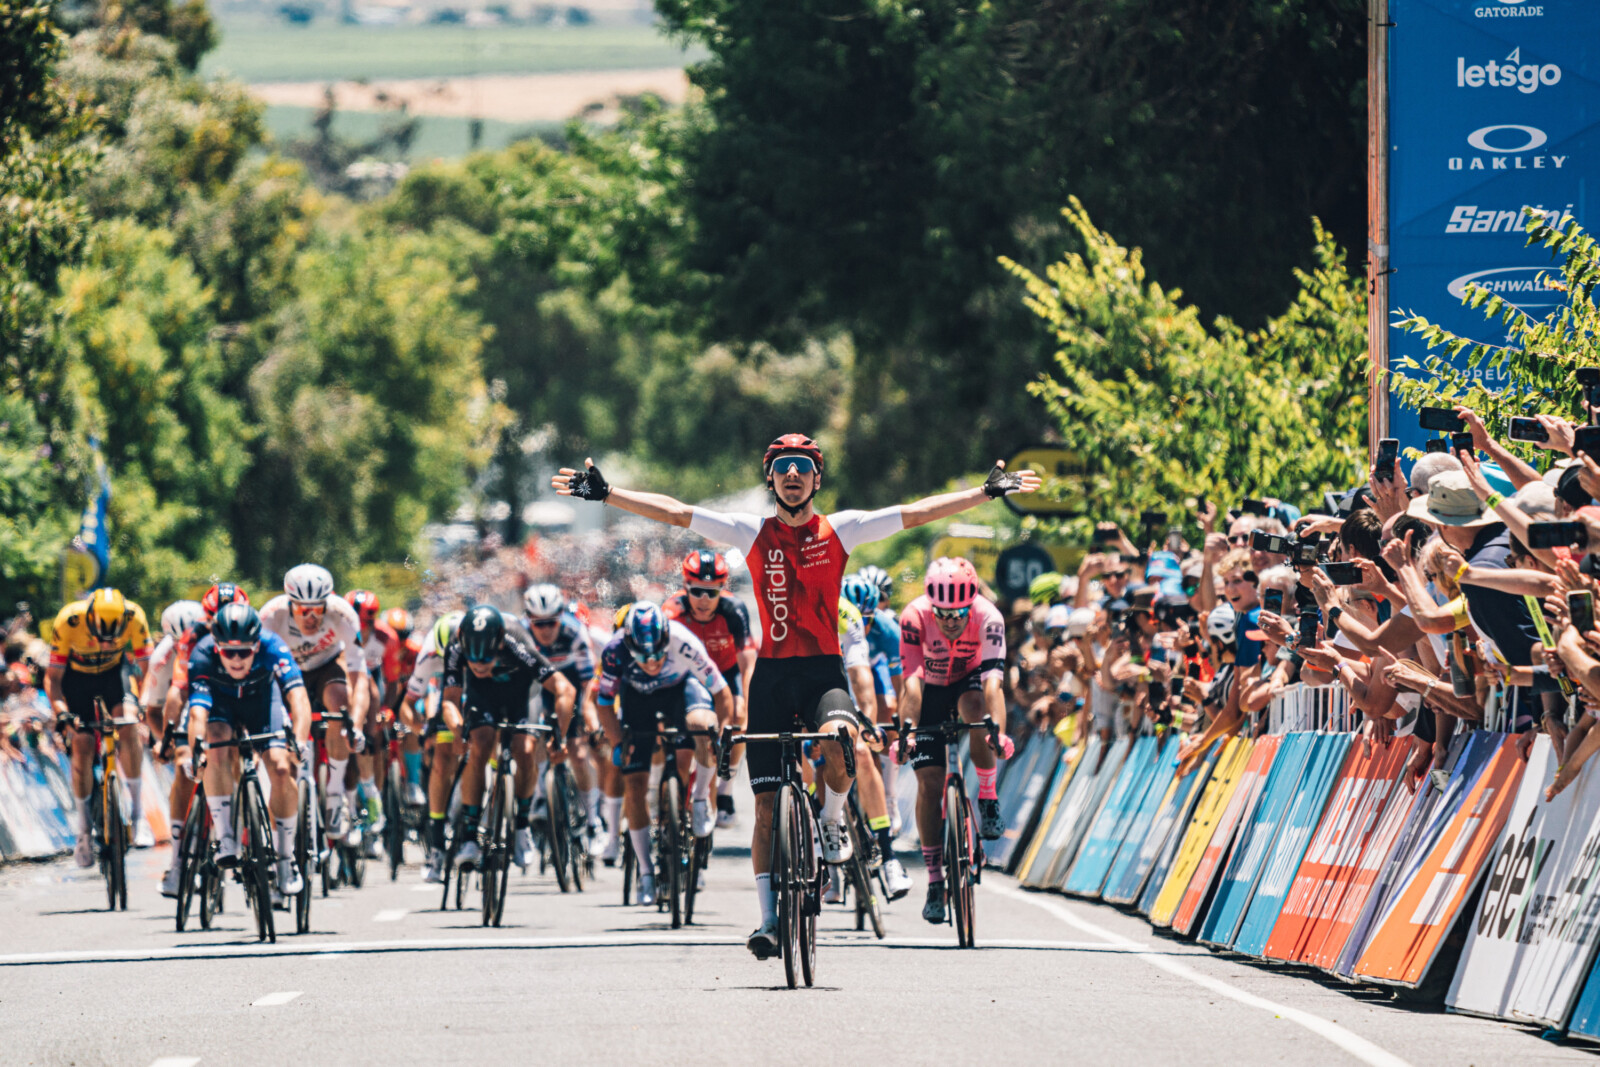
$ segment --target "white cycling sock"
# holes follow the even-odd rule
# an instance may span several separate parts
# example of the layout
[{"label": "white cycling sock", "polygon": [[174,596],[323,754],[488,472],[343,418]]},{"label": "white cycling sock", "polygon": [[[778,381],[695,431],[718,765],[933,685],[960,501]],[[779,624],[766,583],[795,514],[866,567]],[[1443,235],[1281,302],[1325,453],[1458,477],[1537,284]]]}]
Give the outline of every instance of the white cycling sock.
[{"label": "white cycling sock", "polygon": [[276,847],[280,860],[286,860],[293,858],[294,848],[294,841],[297,825],[297,814],[284,818],[275,818]]},{"label": "white cycling sock", "polygon": [[230,839],[233,833],[231,818],[231,797],[215,797],[207,796],[206,800],[213,826],[213,839],[219,842]]},{"label": "white cycling sock", "polygon": [[653,879],[653,871],[650,853],[650,833],[648,829],[630,829],[630,837],[643,877]]},{"label": "white cycling sock", "polygon": [[623,804],[622,798],[605,797],[603,803],[603,817],[608,830],[610,842],[615,842],[620,839],[621,825],[621,811]]},{"label": "white cycling sock", "polygon": [[728,796],[732,796],[732,778],[725,780],[718,779],[717,794],[719,797]]},{"label": "white cycling sock", "polygon": [[91,822],[90,797],[75,797],[79,831],[80,835],[87,835],[91,830]]},{"label": "white cycling sock", "polygon": [[761,912],[761,921],[763,926],[776,921],[776,906],[775,895],[771,887],[771,874],[760,874],[755,876],[758,901]]},{"label": "white cycling sock", "polygon": [[898,765],[892,757],[886,754],[880,758],[881,774],[886,796],[893,805],[896,797],[896,786]]},{"label": "white cycling sock", "polygon": [[346,794],[345,777],[348,759],[335,759],[330,757],[328,761],[329,771],[326,789],[328,796],[342,796]]},{"label": "white cycling sock", "polygon": [[535,777],[535,790],[533,796],[535,803],[545,797],[545,771],[548,765],[548,761],[540,761],[536,768]]},{"label": "white cycling sock", "polygon": [[375,797],[379,795],[375,782],[375,776],[368,776],[360,779],[359,788],[366,797]]},{"label": "white cycling sock", "polygon": [[695,801],[709,801],[711,794],[711,783],[715,777],[715,771],[710,767],[702,765],[697,765],[694,783],[691,790],[691,799]]},{"label": "white cycling sock", "polygon": [[849,795],[848,790],[844,792],[836,792],[824,783],[824,800],[821,812],[821,820],[841,824],[844,820],[844,807]]},{"label": "white cycling sock", "polygon": [[142,818],[144,809],[142,789],[142,778],[125,778],[129,801],[129,817],[130,823],[137,825]]},{"label": "white cycling sock", "polygon": [[585,796],[587,814],[590,821],[595,823],[600,817],[602,793],[598,787],[592,787],[586,791]]}]

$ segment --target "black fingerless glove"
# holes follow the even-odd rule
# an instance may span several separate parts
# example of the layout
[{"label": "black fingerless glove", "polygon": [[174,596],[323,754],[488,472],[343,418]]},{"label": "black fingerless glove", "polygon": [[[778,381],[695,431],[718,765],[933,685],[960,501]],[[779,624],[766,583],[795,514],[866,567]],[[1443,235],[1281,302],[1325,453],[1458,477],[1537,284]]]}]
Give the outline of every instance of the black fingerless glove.
[{"label": "black fingerless glove", "polygon": [[611,489],[597,466],[588,466],[585,471],[571,475],[569,482],[569,488],[574,497],[597,502],[603,501],[609,496]]},{"label": "black fingerless glove", "polygon": [[991,499],[1003,497],[1009,493],[1019,491],[1022,486],[1021,474],[1007,472],[997,463],[991,470],[982,488],[985,494]]}]

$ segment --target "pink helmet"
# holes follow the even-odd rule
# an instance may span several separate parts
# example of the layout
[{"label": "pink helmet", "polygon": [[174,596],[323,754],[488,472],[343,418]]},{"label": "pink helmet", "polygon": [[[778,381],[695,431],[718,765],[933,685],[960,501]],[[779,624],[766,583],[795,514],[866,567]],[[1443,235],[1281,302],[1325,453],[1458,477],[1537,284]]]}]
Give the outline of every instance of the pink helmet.
[{"label": "pink helmet", "polygon": [[935,560],[928,568],[925,579],[925,593],[933,606],[942,609],[957,609],[969,607],[977,595],[979,587],[979,579],[972,565],[967,559],[959,557],[951,558],[944,557]]}]

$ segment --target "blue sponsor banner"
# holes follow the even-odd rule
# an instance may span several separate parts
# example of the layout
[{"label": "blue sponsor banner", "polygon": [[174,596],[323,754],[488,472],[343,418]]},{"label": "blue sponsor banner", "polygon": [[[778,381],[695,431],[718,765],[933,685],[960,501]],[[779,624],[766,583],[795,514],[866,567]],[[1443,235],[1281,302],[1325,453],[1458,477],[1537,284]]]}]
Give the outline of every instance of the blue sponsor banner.
[{"label": "blue sponsor banner", "polygon": [[1235,951],[1255,956],[1262,956],[1310,841],[1321,819],[1329,793],[1345,761],[1353,735],[1341,733],[1317,736],[1312,756],[1299,784],[1234,943]]},{"label": "blue sponsor banner", "polygon": [[1098,896],[1122,840],[1125,829],[1143,795],[1158,753],[1156,738],[1140,737],[1134,744],[1103,806],[1100,810],[1061,888],[1069,894]]},{"label": "blue sponsor banner", "polygon": [[1200,766],[1179,781],[1176,793],[1152,825],[1150,836],[1162,835],[1163,841],[1150,870],[1145,874],[1143,890],[1137,906],[1139,911],[1148,916],[1160,894],[1196,806],[1230,738],[1220,738],[1213,745]]},{"label": "blue sponsor banner", "polygon": [[1243,826],[1235,843],[1227,868],[1206,916],[1199,940],[1224,947],[1231,946],[1277,835],[1279,826],[1291,803],[1316,744],[1317,734],[1298,731],[1285,736],[1275,757],[1262,793],[1248,824]]},{"label": "blue sponsor banner", "polygon": [[1106,900],[1115,903],[1130,903],[1137,894],[1141,882],[1154,860],[1154,853],[1160,846],[1159,842],[1150,846],[1149,854],[1145,852],[1146,839],[1158,812],[1162,809],[1176,772],[1179,740],[1174,736],[1169,738],[1157,759],[1141,800],[1124,831],[1122,844],[1107,876],[1103,892]]},{"label": "blue sponsor banner", "polygon": [[[1559,294],[1537,284],[1539,272],[1560,270],[1543,247],[1526,248],[1521,215],[1524,206],[1571,215],[1588,229],[1593,221],[1592,185],[1600,167],[1600,4],[1593,0],[1390,0],[1389,156],[1390,310],[1415,312],[1457,334],[1490,343],[1505,342],[1504,325],[1460,304],[1466,285],[1476,281],[1536,318],[1556,310]],[[1391,435],[1416,448],[1432,433],[1420,430],[1416,415],[1391,399]],[[1408,355],[1421,363],[1428,351],[1418,336],[1391,329],[1389,336],[1390,368]],[[1491,389],[1504,385],[1493,368],[1479,367]]]},{"label": "blue sponsor banner", "polygon": [[1034,737],[1028,747],[1026,767],[1014,767],[1008,774],[1007,784],[1013,787],[1002,798],[1002,812],[1007,828],[1001,839],[984,846],[991,866],[1006,868],[1018,854],[1016,850],[1025,843],[1032,828],[1039,804],[1048,794],[1057,771],[1062,765],[1060,744],[1053,735],[1039,734]]},{"label": "blue sponsor banner", "polygon": [[1568,1029],[1571,1034],[1584,1036],[1591,1039],[1600,1040],[1600,960],[1597,960],[1589,973],[1570,1020]]}]

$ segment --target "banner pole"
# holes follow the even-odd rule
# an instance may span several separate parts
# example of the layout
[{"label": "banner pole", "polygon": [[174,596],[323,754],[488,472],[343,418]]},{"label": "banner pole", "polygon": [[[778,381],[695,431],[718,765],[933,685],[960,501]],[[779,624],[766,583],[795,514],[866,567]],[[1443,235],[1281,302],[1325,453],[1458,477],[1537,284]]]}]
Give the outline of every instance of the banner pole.
[{"label": "banner pole", "polygon": [[1368,211],[1367,254],[1369,366],[1369,456],[1376,456],[1377,440],[1389,436],[1388,319],[1390,258],[1388,204],[1388,111],[1389,97],[1388,72],[1389,0],[1369,0],[1368,83]]}]

